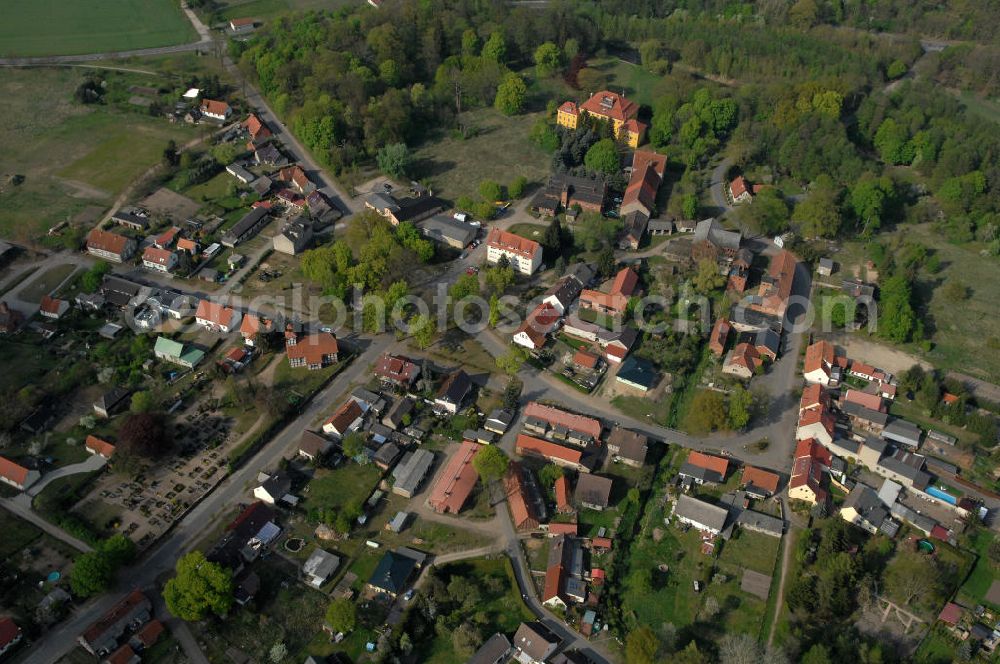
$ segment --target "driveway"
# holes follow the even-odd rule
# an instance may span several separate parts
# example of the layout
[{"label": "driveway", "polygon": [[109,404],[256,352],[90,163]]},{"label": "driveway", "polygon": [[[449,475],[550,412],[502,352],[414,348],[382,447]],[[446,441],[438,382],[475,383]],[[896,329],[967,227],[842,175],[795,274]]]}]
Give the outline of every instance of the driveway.
[{"label": "driveway", "polygon": [[58,468],[46,474],[35,484],[28,488],[27,495],[31,497],[37,496],[45,487],[53,481],[60,478],[82,473],[87,473],[99,470],[106,465],[107,460],[99,455],[93,454],[89,458],[82,462]]},{"label": "driveway", "polygon": [[732,208],[726,191],[727,183],[727,173],[734,164],[734,160],[727,157],[722,160],[712,171],[709,186],[711,196],[713,204],[716,209],[715,215],[720,218],[726,215]]}]

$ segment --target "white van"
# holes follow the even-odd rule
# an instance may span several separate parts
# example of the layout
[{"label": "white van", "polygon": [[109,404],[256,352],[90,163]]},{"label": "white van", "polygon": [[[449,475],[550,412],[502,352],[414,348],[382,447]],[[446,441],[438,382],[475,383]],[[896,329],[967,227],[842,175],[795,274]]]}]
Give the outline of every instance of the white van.
[{"label": "white van", "polygon": [[468,221],[469,215],[466,213],[461,212],[457,212],[453,214],[453,218],[458,221],[465,223],[469,222]]}]

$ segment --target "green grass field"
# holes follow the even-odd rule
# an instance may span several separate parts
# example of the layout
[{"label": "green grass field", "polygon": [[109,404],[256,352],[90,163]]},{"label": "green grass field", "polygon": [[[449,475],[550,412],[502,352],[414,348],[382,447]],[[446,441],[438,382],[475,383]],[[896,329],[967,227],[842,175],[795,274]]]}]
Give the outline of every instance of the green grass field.
[{"label": "green grass field", "polygon": [[492,180],[506,186],[518,176],[525,176],[530,184],[540,184],[547,178],[550,162],[549,156],[529,141],[528,134],[539,114],[529,114],[507,117],[492,108],[486,108],[463,113],[460,120],[477,134],[463,140],[447,132],[432,136],[414,151],[414,174],[421,179],[427,179],[436,194],[448,199],[469,195],[478,199],[478,185],[483,180]]},{"label": "green grass field", "polygon": [[19,2],[15,0],[0,0],[0,14],[5,18],[0,23],[0,54],[6,57],[102,53],[172,45],[195,41],[197,37],[195,30],[181,10],[178,0],[116,0],[109,2],[82,0],[36,0],[32,2]]},{"label": "green grass field", "polygon": [[17,296],[21,299],[30,302],[40,302],[42,298],[56,290],[77,268],[71,264],[63,264],[52,267],[42,274],[35,277]]},{"label": "green grass field", "polygon": [[43,532],[31,524],[16,517],[5,510],[0,510],[0,526],[5,534],[0,545],[0,557],[6,560],[40,538]]},{"label": "green grass field", "polygon": [[315,476],[309,483],[305,504],[305,509],[317,508],[338,509],[350,504],[361,505],[375,488],[381,476],[379,469],[373,465],[360,466],[351,462],[335,470],[318,469]]},{"label": "green grass field", "polygon": [[112,106],[76,104],[72,93],[86,75],[84,70],[75,68],[57,69],[0,69],[0,95],[4,100],[5,122],[0,125],[0,173],[24,175],[21,185],[0,184],[0,235],[8,239],[27,241],[45,233],[48,228],[73,216],[88,206],[108,207],[116,195],[136,178],[160,160],[164,146],[171,138],[181,145],[198,135],[191,127],[170,124],[162,119],[119,110]]},{"label": "green grass field", "polygon": [[219,3],[221,16],[226,19],[247,17],[265,20],[295,11],[302,11],[315,9],[332,10],[352,4],[349,0],[225,0]]}]

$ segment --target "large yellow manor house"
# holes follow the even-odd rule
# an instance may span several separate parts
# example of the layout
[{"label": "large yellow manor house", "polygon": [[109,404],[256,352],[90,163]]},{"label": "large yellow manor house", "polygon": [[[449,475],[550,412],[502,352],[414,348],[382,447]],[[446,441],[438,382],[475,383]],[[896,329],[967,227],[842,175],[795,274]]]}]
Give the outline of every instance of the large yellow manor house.
[{"label": "large yellow manor house", "polygon": [[582,111],[610,122],[616,137],[632,148],[636,148],[642,143],[647,126],[636,119],[639,109],[639,105],[621,95],[605,90],[595,94],[582,104],[578,105],[574,102],[568,100],[559,107],[557,115],[557,124],[572,129],[577,127],[579,115]]}]

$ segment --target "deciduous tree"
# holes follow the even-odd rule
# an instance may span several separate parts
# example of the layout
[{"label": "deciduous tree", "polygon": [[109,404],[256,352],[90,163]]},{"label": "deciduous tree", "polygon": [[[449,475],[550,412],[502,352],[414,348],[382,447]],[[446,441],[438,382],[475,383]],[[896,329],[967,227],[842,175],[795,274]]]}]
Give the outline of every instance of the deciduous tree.
[{"label": "deciduous tree", "polygon": [[489,482],[501,479],[507,471],[510,460],[498,446],[494,445],[485,445],[476,454],[473,459],[473,465],[483,482]]},{"label": "deciduous tree", "polygon": [[168,581],[164,587],[163,596],[169,611],[175,616],[187,621],[200,621],[210,613],[223,617],[230,609],[233,599],[233,589],[232,572],[219,564],[208,561],[201,551],[195,550],[179,559],[176,566],[176,576]]}]

